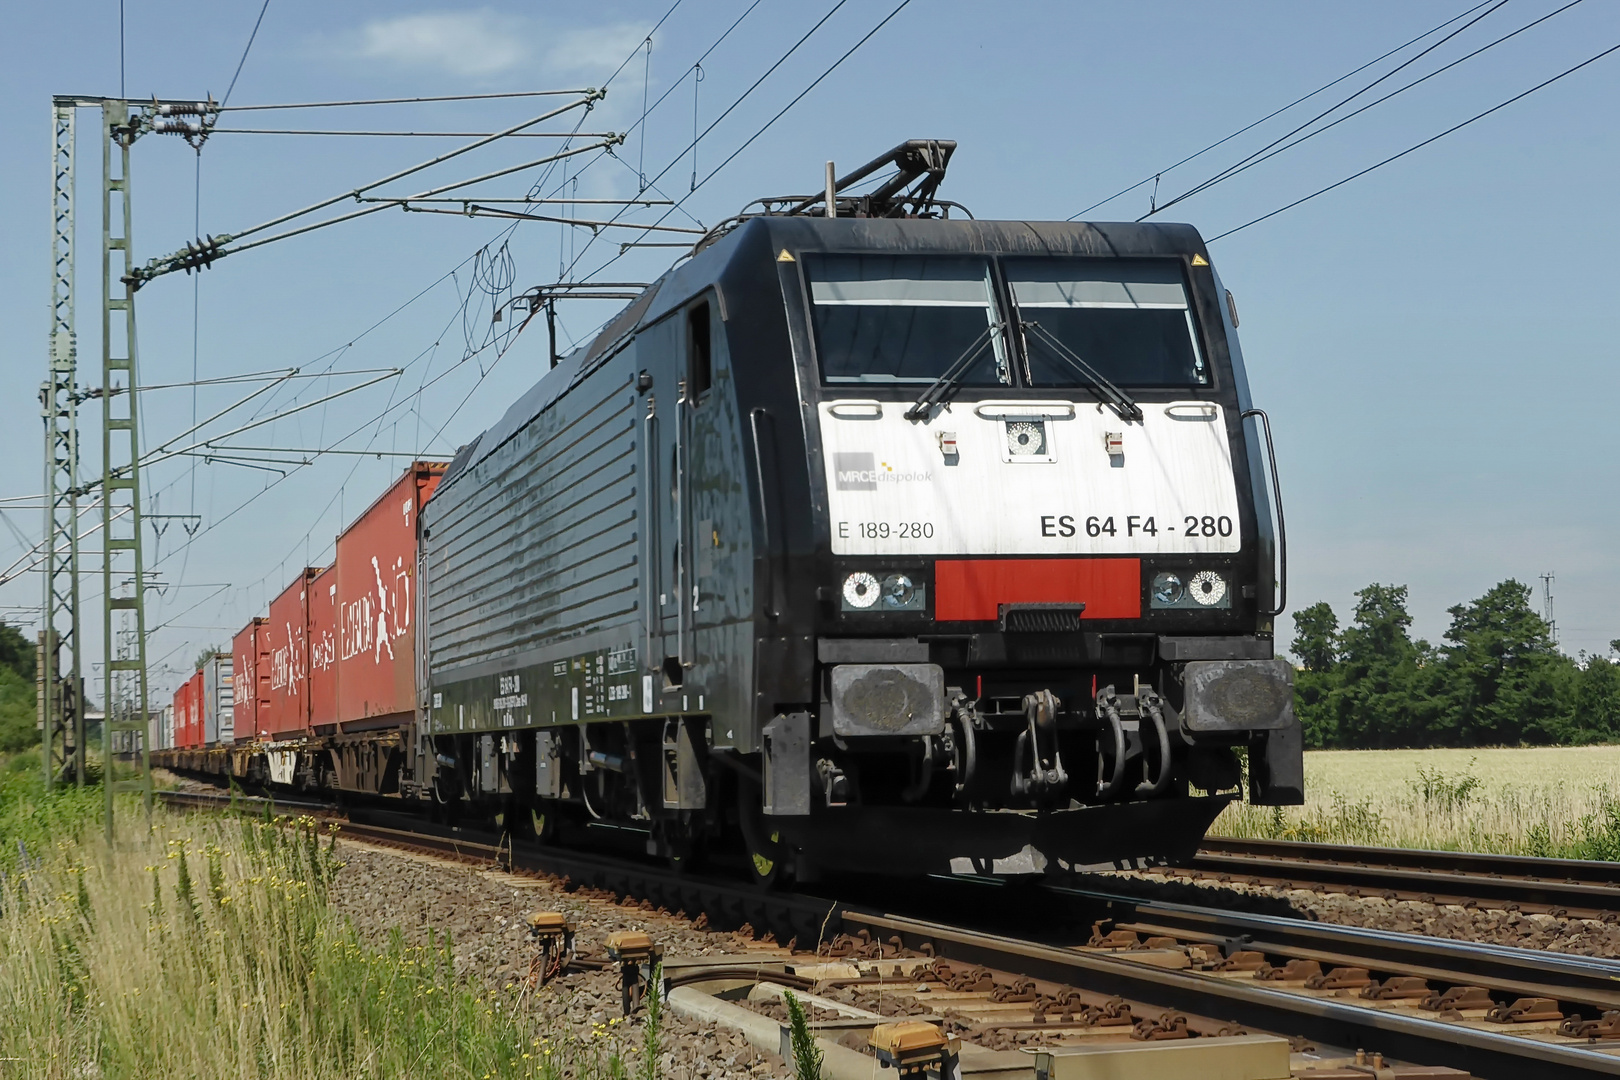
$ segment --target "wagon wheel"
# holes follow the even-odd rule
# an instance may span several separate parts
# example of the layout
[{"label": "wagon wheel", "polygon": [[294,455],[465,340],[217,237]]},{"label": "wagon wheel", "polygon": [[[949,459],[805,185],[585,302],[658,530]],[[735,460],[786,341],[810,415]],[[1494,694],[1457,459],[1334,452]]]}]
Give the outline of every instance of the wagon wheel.
[{"label": "wagon wheel", "polygon": [[781,841],[781,832],[769,827],[763,819],[761,793],[758,784],[747,781],[737,784],[739,829],[744,845],[745,869],[754,883],[767,888],[772,887],[782,875],[788,851]]},{"label": "wagon wheel", "polygon": [[548,844],[554,840],[557,832],[557,816],[543,808],[529,807],[525,810],[530,834],[527,838],[541,844]]}]

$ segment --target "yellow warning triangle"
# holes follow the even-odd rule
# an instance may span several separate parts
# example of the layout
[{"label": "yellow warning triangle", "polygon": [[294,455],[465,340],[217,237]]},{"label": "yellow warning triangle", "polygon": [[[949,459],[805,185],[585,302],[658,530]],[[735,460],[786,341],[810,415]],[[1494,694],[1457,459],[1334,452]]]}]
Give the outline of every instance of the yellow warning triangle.
[{"label": "yellow warning triangle", "polygon": [[1208,266],[1209,264],[1206,258],[1201,254],[1195,254],[1191,262],[1191,265],[1196,266]]},{"label": "yellow warning triangle", "polygon": [[784,248],[777,257],[776,262],[791,263],[796,261],[792,255]]}]

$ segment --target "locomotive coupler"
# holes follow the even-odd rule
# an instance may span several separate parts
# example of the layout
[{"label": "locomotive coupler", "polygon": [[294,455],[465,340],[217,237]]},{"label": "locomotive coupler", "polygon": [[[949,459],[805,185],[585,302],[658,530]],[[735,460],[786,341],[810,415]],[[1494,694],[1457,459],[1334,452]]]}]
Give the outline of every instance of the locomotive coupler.
[{"label": "locomotive coupler", "polygon": [[[1098,719],[1103,723],[1106,735],[1099,736],[1096,785],[1093,796],[1098,800],[1110,799],[1117,795],[1123,786],[1125,767],[1131,748],[1122,711],[1124,705],[1111,684],[1097,694],[1095,706]],[[1112,754],[1104,753],[1105,742],[1111,746]]]},{"label": "locomotive coupler", "polygon": [[[1100,800],[1112,798],[1124,791],[1127,764],[1134,760],[1143,760],[1143,778],[1132,791],[1137,796],[1156,797],[1168,789],[1173,773],[1171,728],[1174,714],[1167,702],[1153,689],[1139,686],[1134,694],[1120,695],[1109,685],[1096,695],[1096,716],[1106,730],[1099,736],[1097,785],[1094,796]],[[1150,739],[1154,752],[1149,756],[1147,745]]]},{"label": "locomotive coupler", "polygon": [[966,796],[976,777],[977,765],[977,733],[984,723],[978,712],[977,702],[969,699],[960,689],[954,691],[947,730],[952,750],[956,757],[955,768],[954,796],[959,799]]},{"label": "locomotive coupler", "polygon": [[1060,702],[1050,689],[1024,696],[1023,702],[1027,723],[1027,729],[1020,733],[1015,745],[1012,792],[1015,798],[1029,797],[1039,801],[1062,790],[1067,783],[1068,777],[1062,763],[1056,736],[1056,718]]}]

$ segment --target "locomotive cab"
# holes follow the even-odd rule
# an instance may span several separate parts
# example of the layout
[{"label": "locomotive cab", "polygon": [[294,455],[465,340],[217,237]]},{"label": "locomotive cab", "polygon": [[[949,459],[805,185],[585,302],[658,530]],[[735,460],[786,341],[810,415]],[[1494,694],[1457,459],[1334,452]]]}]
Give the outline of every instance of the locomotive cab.
[{"label": "locomotive cab", "polygon": [[793,354],[808,499],[789,525],[808,534],[788,544],[798,649],[814,683],[805,708],[779,707],[761,729],[768,816],[808,860],[891,868],[913,853],[932,870],[1016,872],[1186,856],[1247,775],[1253,801],[1278,804],[1301,799],[1301,740],[1292,709],[1292,667],[1273,653],[1276,545],[1263,415],[1251,410],[1229,304],[1194,230],[1186,226],[784,218],[758,222],[775,264]]}]

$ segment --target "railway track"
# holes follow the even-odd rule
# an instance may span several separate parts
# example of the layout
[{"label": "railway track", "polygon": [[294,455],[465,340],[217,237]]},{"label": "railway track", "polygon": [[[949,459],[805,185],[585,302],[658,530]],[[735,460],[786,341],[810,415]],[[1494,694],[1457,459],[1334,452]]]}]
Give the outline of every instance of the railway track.
[{"label": "railway track", "polygon": [[[1068,994],[1097,1010],[1120,1009],[1153,1032],[1174,1031],[1179,1016],[1186,1035],[1207,1036],[1238,1029],[1286,1035],[1326,1060],[1367,1048],[1390,1061],[1456,1068],[1487,1079],[1620,1076],[1620,963],[1147,900],[1098,890],[991,880],[942,878],[902,884],[856,880],[824,883],[820,890],[842,898],[762,890],[736,881],[588,852],[505,842],[490,833],[440,827],[386,812],[358,809],[340,827],[352,839],[563,879],[567,887],[593,889],[675,911],[703,912],[716,928],[750,927],[828,954],[911,970],[930,959],[984,969],[995,993],[1016,1003],[995,1021],[1002,1028],[1055,1031],[1077,1022],[1040,1009]],[[191,795],[168,800],[195,806],[228,804]],[[278,810],[314,809],[277,800]],[[1385,1076],[1439,1075],[1397,1070]]]},{"label": "railway track", "polygon": [[338,809],[333,803],[319,800],[274,798],[250,794],[189,790],[166,790],[154,792],[159,801],[171,806],[191,808],[226,809],[233,807],[258,811],[267,808],[276,813],[333,813]]},{"label": "railway track", "polygon": [[1620,921],[1620,863],[1294,842],[1207,837],[1195,859],[1167,873],[1189,879],[1315,889],[1352,895],[1491,908]]}]

